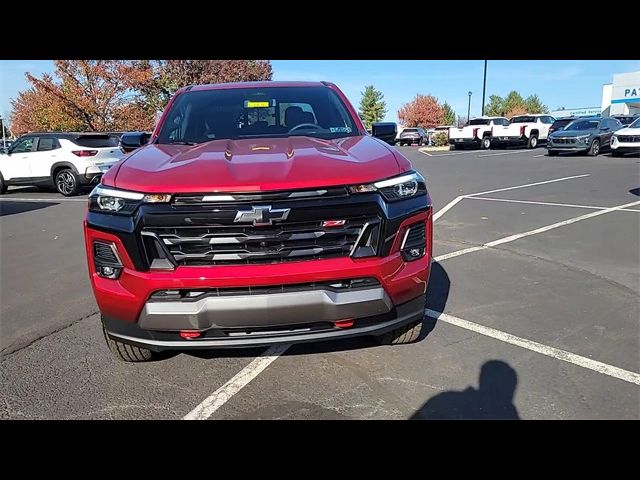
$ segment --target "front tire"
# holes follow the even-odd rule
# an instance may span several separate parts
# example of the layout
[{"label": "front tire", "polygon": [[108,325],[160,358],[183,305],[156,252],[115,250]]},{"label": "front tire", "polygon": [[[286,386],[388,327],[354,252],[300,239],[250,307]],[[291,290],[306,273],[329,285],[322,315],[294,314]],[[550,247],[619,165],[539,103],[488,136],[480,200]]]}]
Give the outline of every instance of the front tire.
[{"label": "front tire", "polygon": [[481,147],[482,149],[486,150],[490,149],[491,145],[491,139],[489,136],[485,136],[482,140]]},{"label": "front tire", "polygon": [[107,345],[114,356],[118,359],[125,362],[146,362],[152,360],[154,356],[154,351],[123,343],[110,338],[103,326],[103,332]]},{"label": "front tire", "polygon": [[58,171],[55,176],[55,183],[57,191],[63,195],[68,197],[77,195],[79,191],[79,179],[73,170],[67,168]]},{"label": "front tire", "polygon": [[536,148],[538,143],[538,139],[536,135],[531,135],[529,138],[527,146],[530,149],[534,149]]},{"label": "front tire", "polygon": [[378,341],[383,345],[387,345],[406,344],[415,342],[420,336],[423,324],[423,320],[419,320],[386,333],[378,337]]},{"label": "front tire", "polygon": [[590,147],[587,153],[589,157],[590,156],[597,156],[600,152],[600,142],[598,139],[594,139],[592,142]]}]

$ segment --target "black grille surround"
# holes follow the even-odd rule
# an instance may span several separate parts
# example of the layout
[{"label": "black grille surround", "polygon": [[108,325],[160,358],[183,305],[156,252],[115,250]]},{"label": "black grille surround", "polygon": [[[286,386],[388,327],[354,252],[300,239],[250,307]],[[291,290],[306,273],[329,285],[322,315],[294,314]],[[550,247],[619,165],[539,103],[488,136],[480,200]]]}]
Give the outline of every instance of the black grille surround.
[{"label": "black grille surround", "polygon": [[[379,224],[370,226],[370,233],[377,239],[376,252],[370,253],[371,240],[363,236],[361,240],[363,247],[351,256],[354,260],[371,255],[382,257],[388,256],[402,224],[408,217],[431,210],[431,200],[427,194],[388,203],[379,192],[357,194],[333,195],[330,188],[324,188],[330,192],[319,197],[287,199],[276,201],[262,197],[259,201],[238,200],[212,203],[202,202],[189,203],[173,202],[169,204],[142,204],[130,215],[113,215],[89,210],[86,221],[89,228],[116,236],[120,239],[136,271],[163,270],[172,270],[180,265],[169,253],[169,246],[157,240],[153,232],[163,229],[191,227],[195,230],[234,226],[254,227],[249,223],[233,223],[239,209],[246,210],[252,205],[270,205],[273,209],[290,208],[290,213],[284,222],[276,222],[271,226],[254,228],[267,229],[287,224],[313,222],[328,220],[378,218]],[[309,256],[293,258],[284,261],[301,261],[332,257]],[[243,261],[235,264],[265,264],[266,259],[257,262]],[[202,196],[211,194],[188,194],[190,198]],[[269,260],[270,263],[282,263],[282,260]],[[204,261],[201,265],[215,265]],[[221,264],[234,265],[232,261]]]}]

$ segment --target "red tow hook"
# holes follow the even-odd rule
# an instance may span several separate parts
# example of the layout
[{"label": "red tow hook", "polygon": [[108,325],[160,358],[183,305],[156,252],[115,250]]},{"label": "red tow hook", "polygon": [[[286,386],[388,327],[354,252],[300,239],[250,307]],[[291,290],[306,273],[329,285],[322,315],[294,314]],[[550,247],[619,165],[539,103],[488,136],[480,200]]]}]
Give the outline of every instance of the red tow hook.
[{"label": "red tow hook", "polygon": [[354,319],[346,319],[334,322],[335,327],[340,328],[347,328],[352,327],[354,323]]},{"label": "red tow hook", "polygon": [[187,330],[181,330],[179,334],[182,338],[187,339],[192,339],[197,338],[201,336],[201,332],[197,331]]}]

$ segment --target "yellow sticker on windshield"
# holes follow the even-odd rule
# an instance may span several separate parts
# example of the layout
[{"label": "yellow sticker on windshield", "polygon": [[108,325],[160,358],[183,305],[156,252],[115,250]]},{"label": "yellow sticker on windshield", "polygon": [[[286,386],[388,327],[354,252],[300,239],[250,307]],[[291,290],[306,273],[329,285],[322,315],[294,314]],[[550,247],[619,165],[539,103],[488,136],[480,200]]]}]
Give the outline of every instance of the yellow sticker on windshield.
[{"label": "yellow sticker on windshield", "polygon": [[246,103],[246,107],[249,108],[269,108],[270,106],[270,102],[268,101],[247,101]]}]

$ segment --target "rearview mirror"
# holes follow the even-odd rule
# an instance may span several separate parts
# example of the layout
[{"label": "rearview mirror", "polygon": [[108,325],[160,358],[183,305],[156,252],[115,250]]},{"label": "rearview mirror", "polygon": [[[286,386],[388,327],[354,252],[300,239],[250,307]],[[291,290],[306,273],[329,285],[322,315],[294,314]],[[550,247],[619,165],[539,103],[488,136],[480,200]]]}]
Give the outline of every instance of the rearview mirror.
[{"label": "rearview mirror", "polygon": [[392,122],[379,122],[375,123],[372,123],[372,136],[380,139],[390,144],[394,144],[397,133],[397,128],[396,123]]},{"label": "rearview mirror", "polygon": [[120,146],[122,150],[126,153],[128,153],[147,144],[151,136],[151,133],[145,132],[129,132],[123,134],[120,139]]}]

